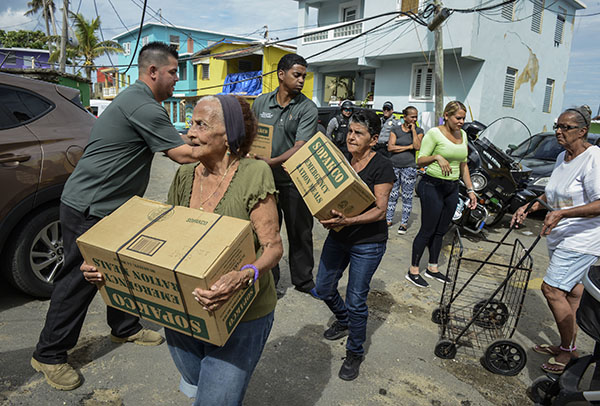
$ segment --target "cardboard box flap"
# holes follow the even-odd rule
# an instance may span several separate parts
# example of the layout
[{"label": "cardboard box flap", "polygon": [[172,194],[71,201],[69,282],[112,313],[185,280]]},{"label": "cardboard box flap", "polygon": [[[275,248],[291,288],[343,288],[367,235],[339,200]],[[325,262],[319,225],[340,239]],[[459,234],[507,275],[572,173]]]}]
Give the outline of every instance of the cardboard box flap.
[{"label": "cardboard box flap", "polygon": [[[204,274],[219,257],[223,251],[228,250],[238,234],[249,222],[199,210],[176,206],[173,210],[144,229],[121,248],[118,254],[141,261],[147,261],[151,258],[153,264],[160,267],[177,270],[203,279]],[[185,270],[181,269],[181,263],[191,256],[194,258],[194,268]],[[217,223],[220,230],[227,229],[229,233],[215,232]],[[178,224],[177,230],[173,229],[172,224]],[[173,235],[177,238],[165,238]]]},{"label": "cardboard box flap", "polygon": [[172,206],[155,202],[135,196],[129,200],[112,213],[117,215],[120,221],[113,221],[113,218],[106,216],[77,239],[78,242],[86,244],[93,242],[94,244],[98,243],[107,249],[112,251],[116,251],[125,243],[134,237],[140,230],[140,224],[147,224],[168,214]]},{"label": "cardboard box flap", "polygon": [[[205,278],[206,276],[201,269],[210,269],[214,263],[221,260],[224,253],[231,253],[230,247],[236,245],[236,240],[240,234],[248,235],[252,238],[251,226],[248,221],[243,220],[230,217],[220,216],[218,223],[220,230],[227,230],[227,233],[210,231],[202,238],[199,238],[194,246],[185,255],[175,269],[180,273],[196,277]],[[253,240],[250,246],[253,251]],[[240,269],[234,267],[232,270]],[[245,233],[243,232],[246,227],[247,229]],[[212,283],[212,280],[207,283]]]}]

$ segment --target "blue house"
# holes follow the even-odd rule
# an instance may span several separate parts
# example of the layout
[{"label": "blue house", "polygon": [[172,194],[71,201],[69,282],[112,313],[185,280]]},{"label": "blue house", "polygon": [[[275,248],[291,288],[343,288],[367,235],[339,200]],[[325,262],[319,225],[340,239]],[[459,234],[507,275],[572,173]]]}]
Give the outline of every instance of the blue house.
[{"label": "blue house", "polygon": [[[487,124],[500,117],[511,116],[524,121],[532,132],[549,130],[562,107],[576,12],[586,7],[580,0],[529,0],[507,3],[489,12],[453,13],[442,25],[443,42],[444,104],[452,100],[463,100],[469,108],[468,120],[475,119]],[[403,15],[363,20],[386,12],[421,12],[431,0],[296,0],[298,4],[298,32],[305,35],[298,43],[298,54],[309,58],[309,70],[315,73],[313,100],[319,105],[334,104],[347,97],[360,102],[371,99],[375,108],[379,108],[389,99],[398,111],[411,104],[420,111],[420,121],[427,126],[433,126],[435,91],[435,48],[434,33]],[[483,2],[479,0],[446,0],[443,7],[469,9],[502,2]],[[516,145],[520,139],[510,140]]]},{"label": "blue house", "polygon": [[[175,126],[180,129],[186,127],[186,115],[189,122],[192,107],[198,98],[197,91],[198,65],[192,64],[192,55],[197,52],[207,47],[222,41],[255,41],[256,39],[229,34],[186,27],[169,25],[153,22],[143,24],[138,49],[134,54],[139,27],[113,37],[124,49],[124,53],[119,54],[117,65],[119,65],[117,76],[118,88],[122,89],[134,82],[138,77],[137,58],[142,46],[150,42],[158,41],[171,44],[177,47],[179,54],[179,80],[176,85],[173,96],[163,103]],[[126,72],[126,66],[133,60],[131,67]],[[113,90],[113,98],[119,92]],[[105,89],[105,94],[110,93],[110,89]]]}]

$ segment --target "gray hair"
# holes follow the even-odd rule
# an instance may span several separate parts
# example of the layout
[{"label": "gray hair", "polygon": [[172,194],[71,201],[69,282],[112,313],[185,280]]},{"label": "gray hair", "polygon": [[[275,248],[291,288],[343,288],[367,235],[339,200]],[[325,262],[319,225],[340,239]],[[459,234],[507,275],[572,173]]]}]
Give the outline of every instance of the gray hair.
[{"label": "gray hair", "polygon": [[218,108],[214,110],[212,115],[221,123],[225,126],[225,122],[223,110],[223,107],[220,100],[216,97],[212,95],[207,95],[209,96],[204,96],[202,97],[198,100],[197,104],[201,102],[201,101],[214,102],[218,104],[219,108]]},{"label": "gray hair", "polygon": [[591,121],[591,115],[592,113],[590,107],[586,105],[582,105],[582,106],[570,108],[565,110],[562,114],[573,112],[574,119],[579,127],[585,127],[589,128]]}]

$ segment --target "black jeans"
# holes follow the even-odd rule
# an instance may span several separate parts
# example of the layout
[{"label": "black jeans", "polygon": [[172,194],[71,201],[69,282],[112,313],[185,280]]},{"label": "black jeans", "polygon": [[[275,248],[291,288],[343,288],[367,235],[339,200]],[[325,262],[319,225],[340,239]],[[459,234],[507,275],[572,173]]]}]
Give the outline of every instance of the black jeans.
[{"label": "black jeans", "polygon": [[419,266],[420,261],[426,247],[428,247],[429,253],[429,263],[437,265],[444,234],[448,231],[452,217],[456,209],[458,202],[458,181],[452,181],[435,178],[427,175],[424,175],[418,185],[417,190],[421,205],[421,227],[413,242],[411,266]]},{"label": "black jeans", "polygon": [[[96,286],[86,281],[80,269],[83,259],[76,244],[76,239],[101,219],[86,215],[61,203],[60,210],[60,217],[64,248],[64,263],[60,273],[56,276],[46,320],[33,356],[38,361],[49,364],[58,364],[67,362],[67,351],[73,348],[76,344],[89,306],[98,290]],[[118,337],[126,337],[137,333],[142,327],[139,322],[139,318],[111,307],[107,307],[107,321],[111,329],[111,333]]]},{"label": "black jeans", "polygon": [[[315,285],[312,272],[314,266],[312,232],[313,224],[313,217],[297,189],[293,184],[277,184],[277,188],[279,192],[277,205],[279,216],[279,224],[285,221],[288,239],[288,245],[289,265],[292,284],[299,290],[303,292],[309,292]],[[280,269],[278,265],[272,269],[276,286],[280,278]]]}]

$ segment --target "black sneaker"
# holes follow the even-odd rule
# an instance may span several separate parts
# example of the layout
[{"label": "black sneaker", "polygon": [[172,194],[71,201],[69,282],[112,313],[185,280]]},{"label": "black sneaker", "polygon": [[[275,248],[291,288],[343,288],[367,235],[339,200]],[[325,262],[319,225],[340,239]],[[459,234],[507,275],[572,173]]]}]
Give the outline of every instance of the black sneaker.
[{"label": "black sneaker", "polygon": [[363,355],[346,350],[346,357],[341,367],[338,375],[341,380],[350,381],[358,378],[360,365],[364,359]]},{"label": "black sneaker", "polygon": [[397,232],[398,232],[398,234],[402,235],[406,234],[407,230],[407,226],[403,225],[400,225]]},{"label": "black sneaker", "polygon": [[452,280],[442,273],[438,271],[439,272],[431,272],[428,268],[425,272],[425,276],[443,283],[450,282]]},{"label": "black sneaker", "polygon": [[422,288],[426,288],[430,286],[429,285],[420,275],[421,274],[413,274],[409,272],[408,272],[406,276],[406,279],[413,283],[415,285]]},{"label": "black sneaker", "polygon": [[336,320],[324,333],[323,335],[325,339],[331,340],[335,340],[339,339],[348,335],[348,327],[347,325],[345,326],[340,323]]}]

